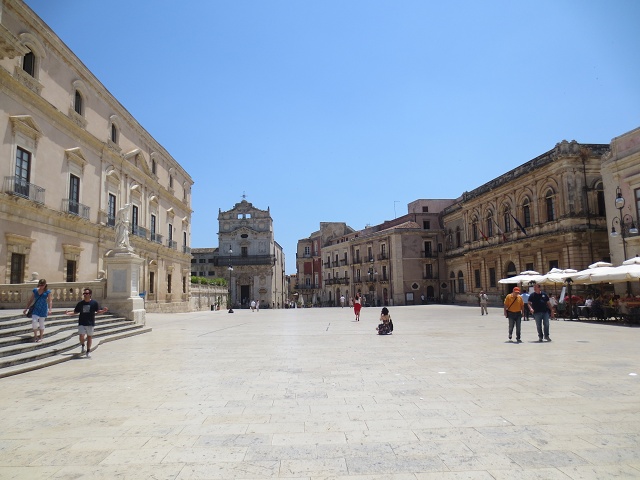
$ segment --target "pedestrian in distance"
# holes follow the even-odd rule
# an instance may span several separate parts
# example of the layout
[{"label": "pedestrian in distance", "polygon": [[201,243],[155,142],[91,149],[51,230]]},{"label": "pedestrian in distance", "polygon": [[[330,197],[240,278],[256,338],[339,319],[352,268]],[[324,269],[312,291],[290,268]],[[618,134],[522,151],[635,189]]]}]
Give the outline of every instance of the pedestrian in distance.
[{"label": "pedestrian in distance", "polygon": [[516,328],[516,340],[519,344],[521,341],[521,324],[524,307],[524,303],[520,295],[520,291],[519,287],[514,287],[512,293],[507,295],[504,301],[504,316],[508,319],[509,327],[509,340],[512,340],[513,329]]},{"label": "pedestrian in distance", "polygon": [[522,299],[525,305],[524,310],[523,320],[525,321],[529,321],[530,320],[529,315],[530,314],[528,306],[529,292],[525,289],[521,294]]},{"label": "pedestrian in distance", "polygon": [[256,303],[256,312],[259,312],[260,305],[260,301],[258,298],[255,303]]},{"label": "pedestrian in distance", "polygon": [[549,342],[551,341],[549,334],[549,320],[554,317],[553,306],[547,293],[541,290],[540,285],[536,284],[534,286],[534,292],[529,297],[528,305],[527,307],[533,315],[535,319],[539,342],[543,342],[543,339]]},{"label": "pedestrian in distance", "polygon": [[[83,300],[78,303],[74,310],[68,310],[64,313],[68,315],[79,314],[79,325],[78,330],[79,338],[79,342],[81,346],[81,354],[86,353],[86,358],[91,358],[91,353],[92,339],[94,332],[96,314],[102,314],[108,311],[107,307],[101,308],[96,300],[91,299],[92,291],[89,287],[83,290]],[[85,348],[85,336],[86,338],[86,351]]]},{"label": "pedestrian in distance", "polygon": [[256,307],[256,303],[255,300],[252,300],[250,304],[251,311],[254,312]]},{"label": "pedestrian in distance", "polygon": [[361,298],[360,293],[356,293],[356,295],[353,302],[353,306],[355,315],[355,321],[360,321],[360,313],[362,305],[361,302]]},{"label": "pedestrian in distance", "polygon": [[483,291],[481,291],[479,295],[479,302],[481,310],[481,315],[483,315],[488,314],[487,303],[488,305],[488,295]]},{"label": "pedestrian in distance", "polygon": [[44,279],[40,279],[36,288],[32,289],[32,293],[23,312],[24,315],[31,316],[33,333],[33,342],[42,342],[45,328],[45,321],[52,310],[52,298],[51,291],[47,289],[47,281]]},{"label": "pedestrian in distance", "polygon": [[341,295],[340,300],[341,308],[344,308],[345,303],[345,299],[344,295]]},{"label": "pedestrian in distance", "polygon": [[389,311],[386,307],[383,307],[381,313],[380,319],[380,323],[376,329],[379,335],[387,335],[392,334],[393,330],[393,323]]}]

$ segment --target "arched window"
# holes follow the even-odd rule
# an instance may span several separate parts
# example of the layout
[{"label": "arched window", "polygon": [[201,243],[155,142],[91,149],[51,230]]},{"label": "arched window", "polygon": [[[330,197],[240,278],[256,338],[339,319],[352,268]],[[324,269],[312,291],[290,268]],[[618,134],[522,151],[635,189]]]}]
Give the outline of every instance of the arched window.
[{"label": "arched window", "polygon": [[602,217],[606,216],[605,203],[603,186],[603,182],[599,182],[595,187],[597,204],[597,215]]},{"label": "arched window", "polygon": [[458,248],[462,246],[461,237],[461,230],[459,226],[457,227],[456,228],[456,248]]},{"label": "arched window", "polygon": [[487,215],[486,222],[486,236],[489,237],[493,236],[493,214],[490,210]]},{"label": "arched window", "polygon": [[525,198],[523,202],[522,208],[523,212],[524,227],[531,227],[532,223],[531,222],[530,207],[530,203],[528,198]]},{"label": "arched window", "polygon": [[546,212],[547,218],[547,222],[550,222],[556,220],[555,203],[555,194],[552,189],[549,189],[545,195]]},{"label": "arched window", "polygon": [[477,219],[475,216],[472,221],[472,237],[473,241],[477,241],[479,237],[478,236],[478,228]]},{"label": "arched window", "polygon": [[74,102],[74,111],[80,115],[83,115],[84,109],[83,101],[83,97],[82,96],[78,90],[75,91]]},{"label": "arched window", "polygon": [[119,143],[118,142],[118,130],[117,126],[113,123],[112,122],[111,129],[111,141],[115,144]]},{"label": "arched window", "polygon": [[33,52],[31,50],[26,54],[24,55],[22,65],[23,70],[31,76],[35,78],[36,72],[36,58]]},{"label": "arched window", "polygon": [[458,274],[458,292],[460,293],[464,293],[465,291],[464,277],[462,271],[459,271]]},{"label": "arched window", "polygon": [[503,211],[504,231],[505,233],[510,232],[511,228],[511,215],[509,206],[505,206]]}]

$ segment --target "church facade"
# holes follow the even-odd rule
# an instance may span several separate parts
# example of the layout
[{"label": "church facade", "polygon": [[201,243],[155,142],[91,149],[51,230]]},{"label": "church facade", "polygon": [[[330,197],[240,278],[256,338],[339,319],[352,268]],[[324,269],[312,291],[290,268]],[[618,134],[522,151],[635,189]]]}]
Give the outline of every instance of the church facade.
[{"label": "church facade", "polygon": [[285,256],[282,248],[275,240],[272,219],[269,208],[263,210],[255,207],[244,199],[228,211],[219,210],[218,220],[219,224],[218,238],[219,242],[217,261],[214,262],[218,276],[228,279],[232,307],[247,307],[254,301],[260,301],[261,308],[283,308],[288,295],[285,274]]}]

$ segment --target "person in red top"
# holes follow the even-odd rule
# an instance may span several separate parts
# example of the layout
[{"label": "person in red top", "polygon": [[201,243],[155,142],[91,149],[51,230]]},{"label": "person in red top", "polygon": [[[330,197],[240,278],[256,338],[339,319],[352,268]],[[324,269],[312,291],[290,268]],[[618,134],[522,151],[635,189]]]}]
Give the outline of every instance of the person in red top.
[{"label": "person in red top", "polygon": [[504,301],[504,315],[509,321],[509,339],[511,341],[514,327],[516,327],[516,340],[519,344],[521,341],[521,324],[524,308],[524,302],[520,295],[520,291],[519,287],[514,287],[512,293],[507,295]]}]

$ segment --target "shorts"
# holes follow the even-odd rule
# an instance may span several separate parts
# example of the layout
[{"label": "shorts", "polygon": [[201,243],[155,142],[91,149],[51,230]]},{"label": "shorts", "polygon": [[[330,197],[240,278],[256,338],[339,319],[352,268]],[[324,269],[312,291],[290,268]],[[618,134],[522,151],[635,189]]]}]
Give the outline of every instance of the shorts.
[{"label": "shorts", "polygon": [[34,330],[39,329],[44,331],[45,327],[45,321],[46,317],[41,317],[37,315],[32,315],[32,329]]},{"label": "shorts", "polygon": [[79,335],[84,335],[93,336],[94,326],[79,325],[78,330]]}]

